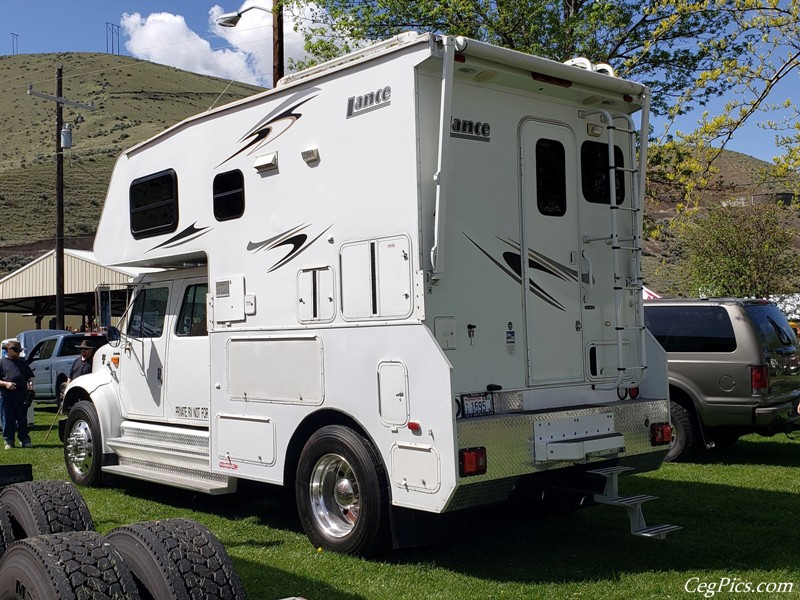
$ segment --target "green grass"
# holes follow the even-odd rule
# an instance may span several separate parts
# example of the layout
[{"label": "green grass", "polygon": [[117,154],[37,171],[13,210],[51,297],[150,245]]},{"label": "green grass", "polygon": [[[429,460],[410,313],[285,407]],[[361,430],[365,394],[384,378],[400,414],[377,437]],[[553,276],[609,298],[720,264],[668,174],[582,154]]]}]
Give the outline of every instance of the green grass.
[{"label": "green grass", "polygon": [[[290,495],[280,489],[245,482],[236,495],[211,497],[141,482],[117,479],[112,488],[81,489],[100,533],[137,521],[180,516],[195,519],[214,532],[229,552],[251,598],[268,600],[298,595],[310,600],[449,599],[467,600],[548,598],[704,598],[684,591],[685,582],[693,576],[708,584],[726,577],[744,582],[792,582],[795,586],[794,594],[717,594],[722,598],[790,597],[800,592],[800,545],[796,541],[800,508],[800,443],[781,436],[766,439],[751,435],[728,449],[708,453],[702,462],[665,465],[659,472],[622,479],[620,488],[624,494],[651,493],[661,498],[644,507],[649,524],[668,522],[685,527],[662,541],[630,537],[624,510],[600,506],[566,515],[546,518],[521,511],[486,509],[461,515],[451,537],[433,546],[391,553],[378,560],[366,560],[317,551],[308,542],[299,525]],[[38,408],[32,449],[0,453],[0,463],[31,462],[35,479],[66,479],[66,473],[56,430],[43,440],[55,414],[53,406]]]}]

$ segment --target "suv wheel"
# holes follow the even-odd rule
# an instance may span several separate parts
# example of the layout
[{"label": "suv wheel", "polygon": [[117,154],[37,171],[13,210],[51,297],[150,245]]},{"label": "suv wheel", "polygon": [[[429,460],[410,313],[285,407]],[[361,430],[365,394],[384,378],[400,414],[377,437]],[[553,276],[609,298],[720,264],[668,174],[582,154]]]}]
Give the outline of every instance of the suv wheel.
[{"label": "suv wheel", "polygon": [[687,460],[695,450],[697,438],[697,434],[691,413],[678,403],[670,401],[671,422],[673,429],[673,439],[670,445],[670,448],[665,460],[669,462]]}]

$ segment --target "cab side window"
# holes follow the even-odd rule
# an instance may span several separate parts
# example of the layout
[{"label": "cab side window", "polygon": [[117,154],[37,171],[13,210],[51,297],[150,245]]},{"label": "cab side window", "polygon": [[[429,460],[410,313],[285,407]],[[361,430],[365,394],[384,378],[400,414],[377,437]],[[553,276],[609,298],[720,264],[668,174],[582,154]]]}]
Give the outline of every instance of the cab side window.
[{"label": "cab side window", "polygon": [[182,302],[175,335],[192,337],[201,336],[207,336],[206,311],[206,299],[208,288],[207,283],[193,285],[187,286]]},{"label": "cab side window", "polygon": [[157,338],[162,336],[169,294],[168,288],[145,288],[139,291],[130,312],[127,329],[127,335],[136,338]]}]

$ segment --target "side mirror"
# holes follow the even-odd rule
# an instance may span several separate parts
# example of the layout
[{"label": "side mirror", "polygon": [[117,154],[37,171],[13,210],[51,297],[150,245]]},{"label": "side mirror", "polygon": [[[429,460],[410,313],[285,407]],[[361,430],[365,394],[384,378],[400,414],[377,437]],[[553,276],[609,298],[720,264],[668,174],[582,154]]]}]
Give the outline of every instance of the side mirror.
[{"label": "side mirror", "polygon": [[119,346],[121,341],[121,333],[118,328],[113,326],[108,326],[106,334],[108,342],[111,347],[115,348]]}]

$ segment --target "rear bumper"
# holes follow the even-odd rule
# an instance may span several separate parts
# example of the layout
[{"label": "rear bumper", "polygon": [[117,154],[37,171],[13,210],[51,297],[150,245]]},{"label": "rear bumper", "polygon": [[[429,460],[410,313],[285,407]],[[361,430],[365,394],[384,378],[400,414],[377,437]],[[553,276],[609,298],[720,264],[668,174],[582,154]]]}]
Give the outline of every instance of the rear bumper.
[{"label": "rear bumper", "polygon": [[[653,446],[650,441],[650,423],[669,422],[669,405],[667,400],[629,400],[605,405],[577,407],[565,410],[525,411],[457,421],[459,448],[486,447],[488,469],[484,475],[462,478],[446,509],[452,510],[502,501],[508,498],[518,486],[521,480],[537,476],[549,479],[558,470],[584,470],[597,467],[597,463],[610,461],[633,466],[642,471],[658,469],[668,450],[668,445]],[[597,424],[608,421],[611,431],[602,432],[609,443],[598,442]],[[567,452],[559,451],[565,444],[569,447]],[[574,450],[583,447],[583,454]],[[554,455],[561,458],[550,459]]]},{"label": "rear bumper", "polygon": [[787,402],[767,407],[759,407],[754,410],[754,425],[758,428],[766,428],[777,432],[784,431],[789,431],[800,425],[800,415],[798,415],[796,408],[791,402]]}]

